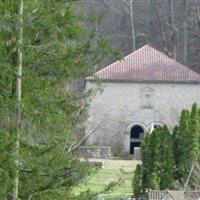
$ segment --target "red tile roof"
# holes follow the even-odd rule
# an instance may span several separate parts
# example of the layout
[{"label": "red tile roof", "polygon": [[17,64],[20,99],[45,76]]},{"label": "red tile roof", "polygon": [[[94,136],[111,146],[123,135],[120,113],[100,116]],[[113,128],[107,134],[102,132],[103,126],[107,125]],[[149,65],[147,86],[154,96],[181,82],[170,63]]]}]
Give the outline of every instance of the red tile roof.
[{"label": "red tile roof", "polygon": [[200,75],[180,63],[154,48],[149,45],[146,45],[141,48],[130,54],[120,61],[117,61],[111,64],[97,72],[93,75],[87,78],[87,80],[95,80],[95,79],[119,81],[156,81],[179,82],[200,82]]}]

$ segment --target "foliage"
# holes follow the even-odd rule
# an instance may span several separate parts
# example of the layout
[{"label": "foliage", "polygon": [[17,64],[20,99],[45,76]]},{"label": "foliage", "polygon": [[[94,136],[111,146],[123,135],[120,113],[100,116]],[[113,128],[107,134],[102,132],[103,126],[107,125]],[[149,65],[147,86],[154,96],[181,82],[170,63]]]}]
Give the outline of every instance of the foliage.
[{"label": "foliage", "polygon": [[192,162],[195,161],[197,161],[199,154],[199,141],[200,127],[199,123],[198,108],[196,103],[194,103],[192,107],[191,113],[190,116],[189,124],[190,132],[190,145],[188,145],[188,156]]},{"label": "foliage", "polygon": [[[152,188],[157,189],[163,189],[167,188],[169,189],[171,188],[173,183],[174,163],[172,140],[171,136],[167,127],[165,125],[163,128],[159,127],[155,130],[149,142],[154,144],[155,152],[152,152],[152,159],[153,163],[155,163],[153,167],[152,166],[152,171],[149,178],[150,182],[154,181],[154,184],[152,184]],[[150,186],[151,188],[151,183]]]},{"label": "foliage", "polygon": [[164,189],[167,188],[171,189],[173,187],[175,167],[175,164],[173,150],[173,146],[172,137],[167,127],[165,126],[164,126],[162,131],[161,132],[160,139],[161,137],[162,141],[160,145],[160,164],[161,162],[160,171],[160,189]]},{"label": "foliage", "polygon": [[174,152],[177,170],[176,173],[176,177],[183,186],[190,172],[192,166],[199,158],[199,140],[200,130],[199,123],[198,108],[196,103],[192,105],[192,110],[190,111],[184,109],[181,114],[179,125],[174,135]]},{"label": "foliage", "polygon": [[[13,166],[14,160],[12,154],[13,151],[12,150],[13,142],[15,141],[13,137],[7,132],[6,131],[6,129],[2,130],[0,130],[0,189],[1,187],[0,195],[0,199],[4,199],[7,195],[8,193],[11,189],[13,185],[12,178],[14,175],[14,171]],[[5,131],[6,133],[5,135]]]},{"label": "foliage", "polygon": [[173,141],[174,143],[174,151],[175,159],[177,167],[176,175],[180,182],[183,175],[184,175],[187,169],[184,168],[188,165],[186,163],[188,162],[187,155],[187,151],[185,151],[186,145],[188,146],[189,142],[190,135],[189,126],[189,122],[190,114],[188,110],[183,109],[181,113],[179,124],[179,126],[174,129]]},{"label": "foliage", "polygon": [[[154,189],[159,190],[166,189],[170,189],[173,187],[175,166],[173,151],[172,137],[167,127],[165,126],[163,127],[158,127],[155,129],[151,135],[146,135],[143,142],[141,147],[142,149],[142,163],[140,172],[141,180],[143,181],[138,183],[140,187],[138,190],[142,191],[143,195],[145,193],[147,189]],[[134,177],[138,179],[138,174]]]},{"label": "foliage", "polygon": [[[0,111],[1,115],[0,132],[0,182],[5,183],[0,185],[0,195],[2,198],[12,196],[12,189],[16,170],[20,171],[19,182],[19,199],[66,199],[70,195],[70,188],[86,176],[92,172],[86,163],[80,162],[68,149],[76,138],[76,125],[84,119],[85,109],[87,105],[83,98],[88,94],[79,94],[77,88],[71,87],[71,81],[79,79],[88,75],[94,71],[94,66],[99,63],[105,60],[112,50],[108,45],[107,41],[98,37],[96,40],[97,47],[93,45],[95,37],[94,32],[90,32],[85,28],[86,20],[88,24],[90,21],[81,14],[77,14],[81,9],[81,4],[77,1],[65,1],[59,2],[55,0],[49,1],[43,1],[37,0],[29,1],[24,1],[23,18],[23,24],[19,24],[19,16],[18,12],[20,1],[0,1],[0,21],[1,25],[0,44],[1,57],[0,66]],[[15,156],[16,114],[17,103],[16,98],[16,75],[18,59],[17,55],[19,50],[18,41],[18,35],[19,27],[23,27],[23,45],[21,46],[23,57],[22,98],[22,113],[20,127],[20,150],[19,161],[20,165],[19,169],[15,169]],[[68,91],[65,90],[67,84]]]},{"label": "foliage", "polygon": [[[142,172],[141,178],[142,184],[139,182],[138,175],[139,172],[137,170],[137,176],[136,173],[133,181],[135,186],[137,181],[139,186],[143,189],[142,193],[144,194],[147,189],[154,189],[158,190],[171,189],[175,189],[175,185],[176,186],[184,188],[187,181],[189,188],[194,189],[199,189],[199,184],[200,180],[198,175],[199,171],[200,149],[199,137],[200,137],[200,122],[199,118],[200,110],[195,102],[192,107],[191,111],[184,109],[182,110],[178,126],[175,126],[172,135],[166,126],[156,128],[151,135],[147,134],[144,139],[141,146],[142,158],[142,162],[140,174]],[[141,189],[137,189],[136,193],[137,192],[141,192]]]},{"label": "foliage", "polygon": [[138,164],[135,170],[133,179],[132,184],[134,196],[135,194],[136,198],[138,194],[139,195],[143,193],[142,177],[142,169],[141,165]]}]

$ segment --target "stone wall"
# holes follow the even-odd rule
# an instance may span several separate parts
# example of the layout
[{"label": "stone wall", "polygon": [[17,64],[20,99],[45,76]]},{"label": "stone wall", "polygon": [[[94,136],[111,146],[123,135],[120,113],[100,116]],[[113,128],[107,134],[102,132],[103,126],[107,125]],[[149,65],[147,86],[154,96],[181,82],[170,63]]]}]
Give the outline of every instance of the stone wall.
[{"label": "stone wall", "polygon": [[96,158],[110,158],[112,156],[111,153],[111,147],[99,146],[81,146],[79,149],[79,156],[81,157]]},{"label": "stone wall", "polygon": [[[123,82],[104,82],[100,84],[100,89],[92,98],[90,107],[88,110],[88,119],[86,123],[86,133],[90,132],[98,127],[96,131],[88,138],[87,143],[88,145],[105,146],[111,146],[113,155],[117,155],[125,153],[129,153],[130,143],[130,131],[133,126],[137,124],[141,125],[147,133],[152,122],[160,124],[167,124],[171,129],[177,124],[182,108],[191,108],[193,102],[200,103],[200,84],[166,83],[145,83]],[[86,89],[97,88],[96,83],[88,81],[86,84]]]}]

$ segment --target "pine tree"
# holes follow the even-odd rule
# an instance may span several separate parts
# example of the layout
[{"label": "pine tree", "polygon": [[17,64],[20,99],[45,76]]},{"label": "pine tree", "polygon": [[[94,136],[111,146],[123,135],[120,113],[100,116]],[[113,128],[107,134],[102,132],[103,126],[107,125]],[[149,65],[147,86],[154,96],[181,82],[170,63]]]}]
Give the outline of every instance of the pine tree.
[{"label": "pine tree", "polygon": [[152,159],[150,155],[151,152],[149,151],[150,147],[149,149],[150,141],[150,136],[149,134],[145,134],[144,140],[142,142],[141,146],[141,150],[142,166],[142,170],[143,168],[142,173],[143,173],[142,177],[142,181],[144,190],[149,187],[148,179],[149,169],[149,163],[151,163],[151,159]]},{"label": "pine tree", "polygon": [[143,177],[142,169],[141,165],[138,164],[136,167],[134,174],[133,180],[132,183],[133,191],[134,195],[136,198],[137,199],[141,198],[139,197],[142,196],[144,192],[143,189],[143,184],[142,179],[143,179],[142,175]]},{"label": "pine tree", "polygon": [[162,141],[160,144],[160,189],[171,189],[173,186],[174,180],[175,164],[173,152],[173,148],[172,137],[167,127],[168,126],[164,126],[161,131],[160,134]]},{"label": "pine tree", "polygon": [[146,135],[143,142],[141,146],[142,158],[142,184],[145,192],[148,189],[173,189],[174,184],[178,180],[180,184],[184,185],[193,164],[198,162],[199,158],[199,144],[200,122],[199,115],[200,111],[198,109],[197,104],[193,104],[191,112],[185,109],[182,110],[180,120],[178,126],[175,127],[172,136],[166,126],[156,128],[151,135]]},{"label": "pine tree", "polygon": [[200,159],[200,109],[199,107],[198,111],[199,125],[199,161]]},{"label": "pine tree", "polygon": [[188,161],[191,161],[186,164],[190,165],[192,164],[196,161],[197,161],[199,153],[199,131],[200,127],[199,122],[198,108],[196,103],[194,103],[192,107],[191,113],[190,115],[189,128],[190,133],[189,142],[190,142],[187,147],[189,148],[187,150],[186,148],[188,155]]},{"label": "pine tree", "polygon": [[178,125],[176,125],[173,130],[172,133],[173,150],[174,159],[175,163],[175,175],[174,173],[175,179],[178,179],[178,175],[177,164],[178,161],[177,156],[179,156],[180,152],[176,150],[179,149],[179,129]]},{"label": "pine tree", "polygon": [[[77,95],[77,90],[66,92],[64,88],[71,80],[75,80],[88,75],[94,70],[93,67],[107,57],[111,50],[107,45],[106,41],[99,38],[96,40],[97,48],[92,46],[94,34],[87,31],[84,27],[86,21],[81,21],[86,17],[81,18],[75,10],[80,10],[80,3],[75,1],[42,1],[36,0],[32,1],[0,1],[0,19],[1,23],[0,46],[1,57],[0,64],[0,105],[1,118],[0,129],[1,136],[0,147],[0,160],[5,162],[0,162],[0,180],[7,184],[0,184],[0,194],[4,197],[15,199],[67,199],[70,194],[70,188],[91,172],[86,163],[80,163],[77,157],[68,152],[68,149],[74,141],[75,137],[73,133],[77,123],[83,120],[85,108],[85,102],[79,100],[85,98]],[[19,100],[15,99],[21,85],[20,116],[20,121],[17,117],[17,111]],[[17,73],[17,65],[23,65],[23,73]],[[18,58],[19,53],[22,54],[23,62]],[[12,189],[15,184],[15,194],[13,195]],[[19,145],[16,152],[16,138]],[[23,83],[17,86],[18,79]],[[21,30],[23,33],[23,39],[20,35]]]},{"label": "pine tree", "polygon": [[[188,182],[189,180],[188,178],[189,174],[194,170],[192,170],[197,163],[200,157],[199,156],[199,147],[200,149],[199,142],[199,132],[200,128],[199,119],[198,107],[196,103],[195,102],[192,106],[192,108],[190,116],[189,126],[190,136],[188,140],[189,141],[187,145],[186,143],[187,156],[185,169],[186,173],[185,172],[186,176],[184,178],[185,182],[187,180],[186,185],[187,183],[191,186],[194,184],[190,182]],[[187,186],[188,188],[188,185]]]},{"label": "pine tree", "polygon": [[141,146],[142,156],[142,182],[144,194],[147,189],[170,189],[173,187],[174,179],[175,164],[173,152],[173,148],[172,137],[167,127],[165,126],[163,127],[159,127],[155,129],[151,135],[149,135],[145,136],[144,141],[143,141]]},{"label": "pine tree", "polygon": [[189,111],[184,109],[185,110],[182,110],[178,128],[174,133],[173,137],[174,155],[175,160],[177,168],[176,171],[176,176],[179,180],[180,182],[183,178],[184,173],[185,175],[185,170],[187,159],[187,153],[186,149],[190,142],[190,138],[189,125],[190,116]]},{"label": "pine tree", "polygon": [[149,188],[154,189],[160,189],[160,177],[161,179],[159,172],[161,164],[160,162],[161,156],[160,151],[160,147],[162,140],[161,136],[160,138],[160,134],[162,130],[162,128],[161,127],[157,127],[153,132],[150,137],[150,143],[149,148],[151,159],[152,159],[150,163],[149,164],[149,169],[150,167],[148,180],[149,184]]},{"label": "pine tree", "polygon": [[8,193],[12,190],[13,186],[13,180],[15,169],[13,165],[14,161],[14,157],[12,156],[13,152],[13,146],[15,142],[15,138],[8,132],[7,131],[5,127],[4,129],[0,129],[0,190],[0,199],[6,199]]},{"label": "pine tree", "polygon": [[158,137],[158,133],[157,128],[156,131],[155,129],[151,135],[149,135],[145,136],[144,142],[143,142],[141,147],[142,149],[142,160],[143,178],[143,182],[144,188],[159,189],[159,185],[160,179],[158,174],[159,164],[160,166],[159,160],[160,156],[159,154],[159,150],[160,138]]},{"label": "pine tree", "polygon": [[176,177],[183,186],[190,172],[192,165],[198,160],[199,152],[199,119],[198,108],[196,103],[194,103],[191,112],[188,112],[190,111],[184,109],[181,114],[181,115],[178,128],[174,133],[173,137],[174,147],[174,153],[176,164]]}]

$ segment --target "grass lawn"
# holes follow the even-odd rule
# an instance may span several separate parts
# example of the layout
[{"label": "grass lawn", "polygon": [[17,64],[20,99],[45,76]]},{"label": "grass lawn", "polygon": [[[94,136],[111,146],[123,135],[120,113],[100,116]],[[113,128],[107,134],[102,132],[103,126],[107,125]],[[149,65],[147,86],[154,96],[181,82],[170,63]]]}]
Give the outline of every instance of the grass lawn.
[{"label": "grass lawn", "polygon": [[126,194],[130,194],[132,193],[132,189],[131,185],[133,176],[133,173],[137,164],[141,162],[133,160],[114,160],[106,159],[108,160],[102,159],[94,159],[91,161],[100,161],[104,163],[102,168],[96,173],[87,180],[82,183],[75,188],[74,187],[74,192],[77,194],[81,192],[89,189],[94,192],[100,192],[111,182],[120,180],[118,185],[114,187],[112,191],[108,194],[105,195],[106,199],[107,200],[112,200],[119,199],[119,197],[124,195]]}]

